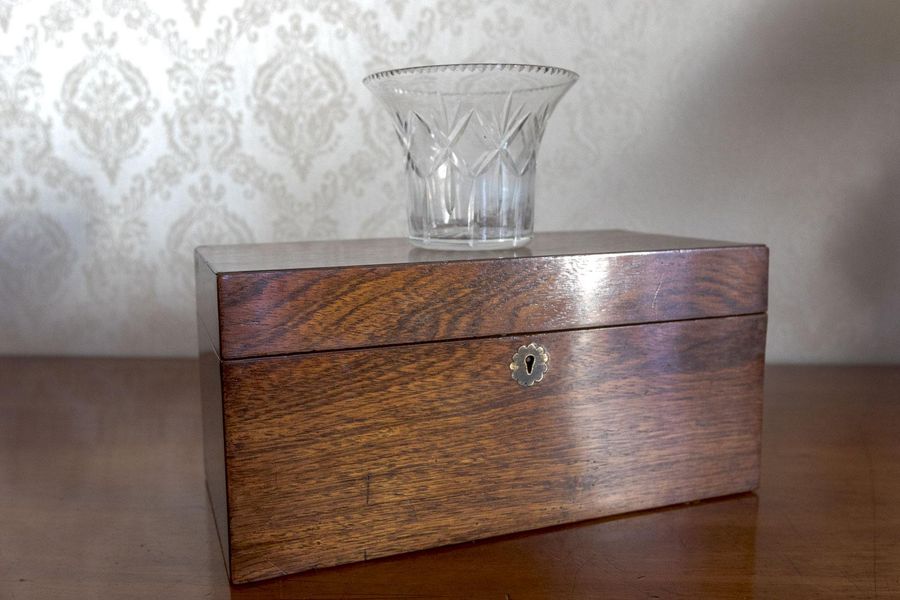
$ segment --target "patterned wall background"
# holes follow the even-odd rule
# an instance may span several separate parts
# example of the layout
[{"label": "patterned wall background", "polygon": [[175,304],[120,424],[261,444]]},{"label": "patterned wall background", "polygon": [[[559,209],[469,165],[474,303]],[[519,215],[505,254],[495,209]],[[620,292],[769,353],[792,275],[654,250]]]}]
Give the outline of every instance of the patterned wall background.
[{"label": "patterned wall background", "polygon": [[545,63],[571,68],[583,75],[551,120],[540,160],[536,228],[542,230],[615,227],[764,242],[773,250],[769,357],[784,361],[900,361],[900,3],[893,0],[522,0],[216,0],[0,0],[0,353],[190,355],[195,345],[191,249],[197,244],[406,235],[400,150],[383,111],[359,82],[371,70],[431,62],[502,61]]}]

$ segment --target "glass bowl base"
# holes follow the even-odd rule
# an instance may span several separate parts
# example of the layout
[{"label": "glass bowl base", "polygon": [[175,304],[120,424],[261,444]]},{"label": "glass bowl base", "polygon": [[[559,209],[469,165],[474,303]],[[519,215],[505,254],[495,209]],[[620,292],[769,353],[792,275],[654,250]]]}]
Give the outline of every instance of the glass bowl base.
[{"label": "glass bowl base", "polygon": [[409,237],[410,243],[419,248],[438,250],[467,251],[494,250],[516,248],[524,246],[530,242],[533,236],[517,237],[493,239],[473,239],[433,237],[425,238]]}]

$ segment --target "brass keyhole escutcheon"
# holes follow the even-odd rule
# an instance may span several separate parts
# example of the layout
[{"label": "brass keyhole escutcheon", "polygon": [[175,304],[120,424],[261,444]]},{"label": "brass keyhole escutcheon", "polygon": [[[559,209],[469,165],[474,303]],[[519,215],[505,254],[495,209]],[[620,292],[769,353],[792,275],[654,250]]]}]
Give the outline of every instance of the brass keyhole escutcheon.
[{"label": "brass keyhole escutcheon", "polygon": [[512,378],[522,386],[529,387],[541,381],[549,368],[549,354],[545,348],[532,342],[525,346],[521,346],[513,356],[509,366]]}]

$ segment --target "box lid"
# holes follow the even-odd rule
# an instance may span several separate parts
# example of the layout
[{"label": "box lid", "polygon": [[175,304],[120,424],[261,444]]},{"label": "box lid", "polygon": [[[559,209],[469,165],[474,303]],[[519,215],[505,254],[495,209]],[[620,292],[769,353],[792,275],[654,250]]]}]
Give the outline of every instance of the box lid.
[{"label": "box lid", "polygon": [[505,251],[473,252],[441,252],[414,248],[404,239],[388,239],[257,244],[200,247],[196,251],[198,317],[222,360],[329,350],[736,315],[764,312],[767,307],[768,250],[764,245],[723,242],[613,230],[585,232],[539,233],[528,247]]}]

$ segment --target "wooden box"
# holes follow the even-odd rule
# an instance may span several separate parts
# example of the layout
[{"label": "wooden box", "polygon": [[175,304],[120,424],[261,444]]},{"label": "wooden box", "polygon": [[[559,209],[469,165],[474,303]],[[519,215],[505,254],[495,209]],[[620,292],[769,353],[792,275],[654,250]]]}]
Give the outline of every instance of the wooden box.
[{"label": "wooden box", "polygon": [[444,253],[411,248],[404,239],[202,247],[195,252],[207,485],[231,580],[236,583],[586,519],[751,490],[758,480],[769,251],[767,247],[615,231],[539,234],[528,248],[494,253]]}]

